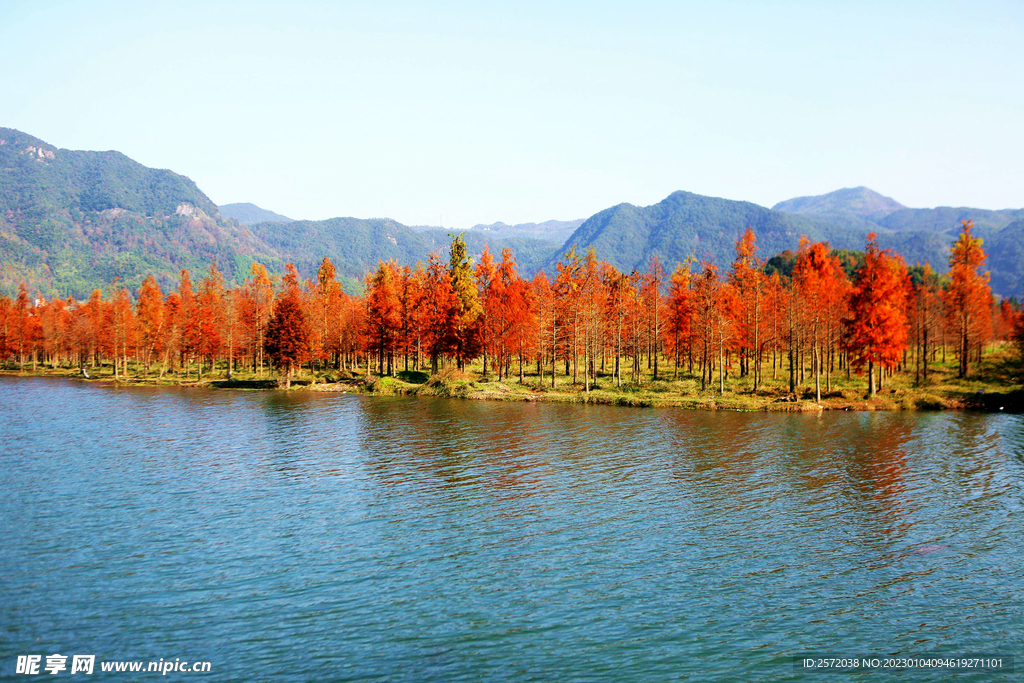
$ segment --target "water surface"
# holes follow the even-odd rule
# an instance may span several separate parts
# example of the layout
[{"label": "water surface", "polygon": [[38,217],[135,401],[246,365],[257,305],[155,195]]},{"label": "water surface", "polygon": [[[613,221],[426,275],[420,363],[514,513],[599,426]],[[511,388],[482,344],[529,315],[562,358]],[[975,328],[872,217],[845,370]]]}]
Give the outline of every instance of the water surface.
[{"label": "water surface", "polygon": [[[782,680],[798,678],[788,658],[806,652],[922,654],[927,652],[1024,654],[1024,521],[1024,417],[962,413],[839,413],[781,415],[422,399],[113,387],[54,379],[0,379],[0,567],[0,677],[12,676],[16,654],[95,654],[101,659],[187,659],[213,662],[205,680],[584,680],[657,681],[673,679]],[[915,680],[948,678],[919,672]]]}]

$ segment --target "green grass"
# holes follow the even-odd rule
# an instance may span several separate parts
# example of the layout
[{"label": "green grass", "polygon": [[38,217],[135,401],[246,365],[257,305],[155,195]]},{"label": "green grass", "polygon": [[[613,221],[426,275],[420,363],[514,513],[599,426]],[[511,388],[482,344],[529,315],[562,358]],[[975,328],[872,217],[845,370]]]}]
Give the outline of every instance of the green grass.
[{"label": "green grass", "polygon": [[[727,376],[724,393],[719,393],[718,377],[702,391],[699,376],[671,377],[671,368],[656,380],[646,370],[636,382],[629,373],[619,387],[611,375],[600,373],[587,393],[581,380],[573,385],[571,376],[557,375],[554,388],[548,373],[541,379],[535,373],[527,374],[521,384],[516,373],[499,381],[493,371],[484,379],[481,365],[472,365],[461,371],[449,366],[432,376],[421,370],[400,371],[393,377],[369,374],[364,370],[297,371],[292,382],[292,390],[332,391],[384,395],[412,395],[485,400],[585,403],[642,407],[673,407],[691,409],[751,411],[884,410],[922,410],[963,409],[1024,411],[1024,364],[1015,348],[1006,346],[990,349],[980,365],[972,365],[968,378],[957,378],[957,364],[951,353],[945,362],[931,364],[928,383],[915,384],[913,372],[901,373],[886,379],[875,397],[867,397],[866,377],[837,370],[827,391],[822,376],[822,401],[816,402],[812,375],[806,373],[794,396],[788,392],[788,371],[780,368],[773,380],[770,364],[765,366],[763,384],[754,394],[751,377]],[[223,364],[197,381],[194,367],[187,378],[182,374],[158,376],[155,370],[145,377],[132,365],[128,378],[114,379],[112,365],[88,369],[93,381],[115,381],[123,385],[194,386],[241,390],[261,390],[278,387],[278,377],[267,369],[261,374],[248,370],[236,371],[228,381]],[[40,365],[34,373],[28,364],[22,372],[10,364],[4,370],[7,374],[40,374],[81,378],[78,368],[51,368]]]}]

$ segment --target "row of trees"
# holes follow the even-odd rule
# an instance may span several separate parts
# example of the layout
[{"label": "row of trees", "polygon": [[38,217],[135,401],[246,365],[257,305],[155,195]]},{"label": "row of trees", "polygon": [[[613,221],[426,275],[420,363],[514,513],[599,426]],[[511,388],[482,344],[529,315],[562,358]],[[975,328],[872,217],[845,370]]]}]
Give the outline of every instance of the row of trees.
[{"label": "row of trees", "polygon": [[246,283],[228,288],[215,263],[197,284],[184,270],[177,289],[164,295],[153,278],[147,278],[134,298],[116,281],[106,299],[98,289],[88,300],[31,300],[24,286],[15,301],[0,297],[0,360],[20,364],[78,365],[83,371],[109,361],[116,376],[176,373],[199,378],[220,368],[229,378],[242,367],[262,376],[273,365],[286,387],[298,366],[392,375],[397,372],[481,362],[484,376],[525,379],[527,372],[555,387],[559,373],[588,393],[601,375],[618,384],[699,374],[702,391],[712,386],[722,393],[729,373],[748,378],[753,392],[763,387],[766,374],[788,382],[790,394],[812,381],[816,398],[831,390],[834,373],[866,372],[872,395],[896,371],[914,372],[916,382],[927,382],[930,368],[950,351],[957,355],[960,376],[967,376],[989,340],[1006,338],[1021,327],[1021,314],[1007,300],[996,305],[989,286],[982,244],[967,221],[951,250],[949,276],[941,278],[927,266],[908,267],[898,255],[879,247],[872,233],[862,256],[843,259],[825,243],[802,240],[788,272],[766,268],[751,229],[737,242],[735,261],[725,275],[713,264],[689,259],[667,274],[655,256],[644,272],[623,273],[591,252],[566,252],[550,279],[543,271],[525,280],[509,249],[496,258],[486,249],[474,264],[461,237],[454,238],[447,261],[437,254],[413,267],[381,262],[365,279],[365,295],[356,298],[343,292],[330,259],[324,259],[314,279],[303,282],[290,264],[277,284],[262,265],[254,264]]}]

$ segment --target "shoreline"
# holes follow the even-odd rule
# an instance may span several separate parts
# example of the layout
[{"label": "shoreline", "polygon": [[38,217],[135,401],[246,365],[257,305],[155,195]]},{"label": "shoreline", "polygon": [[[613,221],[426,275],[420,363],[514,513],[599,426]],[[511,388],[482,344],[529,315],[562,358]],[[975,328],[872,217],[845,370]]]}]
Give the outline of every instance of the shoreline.
[{"label": "shoreline", "polygon": [[472,400],[586,404],[631,407],[672,408],[687,410],[758,412],[816,412],[828,410],[867,412],[958,410],[976,412],[1024,412],[1024,389],[989,384],[985,390],[949,392],[933,387],[886,387],[870,398],[849,389],[822,393],[822,402],[816,403],[812,387],[799,387],[796,396],[769,387],[756,393],[727,391],[723,396],[714,391],[685,393],[662,389],[667,381],[650,382],[644,385],[625,384],[617,389],[606,377],[588,393],[574,385],[563,385],[553,389],[536,381],[519,384],[518,379],[501,382],[472,377],[452,371],[443,371],[430,378],[423,373],[398,373],[417,376],[418,382],[395,377],[371,375],[368,379],[365,373],[328,373],[324,376],[294,379],[291,389],[280,387],[276,379],[270,377],[227,380],[224,376],[199,379],[184,379],[177,376],[117,378],[107,374],[86,377],[76,370],[68,368],[40,369],[36,371],[0,369],[0,377],[35,377],[64,379],[122,387],[164,387],[246,391],[339,393],[373,396],[420,396]]}]

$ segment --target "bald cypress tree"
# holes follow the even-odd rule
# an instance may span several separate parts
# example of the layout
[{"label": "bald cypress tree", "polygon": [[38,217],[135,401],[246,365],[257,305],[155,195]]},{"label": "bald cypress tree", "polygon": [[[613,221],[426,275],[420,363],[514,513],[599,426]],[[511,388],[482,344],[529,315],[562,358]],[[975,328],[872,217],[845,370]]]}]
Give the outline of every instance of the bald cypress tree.
[{"label": "bald cypress tree", "polygon": [[296,270],[292,264],[287,264],[279,296],[274,306],[274,312],[267,328],[265,345],[267,353],[284,376],[284,389],[290,388],[295,366],[305,361],[308,355],[310,332],[302,301],[302,295]]},{"label": "bald cypress tree", "polygon": [[453,341],[454,351],[459,369],[464,369],[466,361],[479,355],[480,343],[479,326],[482,310],[474,274],[473,262],[468,256],[467,249],[462,233],[454,237],[451,245],[449,269],[452,288],[455,294],[456,304],[454,319]]}]

